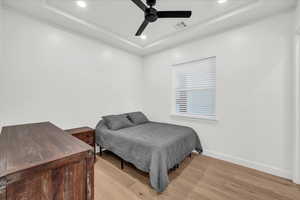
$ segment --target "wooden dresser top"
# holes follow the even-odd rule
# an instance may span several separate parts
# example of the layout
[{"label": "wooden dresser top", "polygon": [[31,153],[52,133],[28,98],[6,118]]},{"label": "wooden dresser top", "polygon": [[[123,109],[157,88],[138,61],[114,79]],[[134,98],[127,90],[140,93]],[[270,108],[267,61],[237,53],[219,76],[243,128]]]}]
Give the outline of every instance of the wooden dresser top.
[{"label": "wooden dresser top", "polygon": [[54,161],[73,155],[91,150],[92,150],[90,146],[66,133],[61,129],[49,122],[43,122],[41,123],[20,125],[14,126],[3,127],[0,137],[0,178],[10,174]]},{"label": "wooden dresser top", "polygon": [[70,134],[76,134],[86,132],[92,132],[95,130],[89,127],[81,127],[79,128],[75,128],[66,130],[64,130]]}]

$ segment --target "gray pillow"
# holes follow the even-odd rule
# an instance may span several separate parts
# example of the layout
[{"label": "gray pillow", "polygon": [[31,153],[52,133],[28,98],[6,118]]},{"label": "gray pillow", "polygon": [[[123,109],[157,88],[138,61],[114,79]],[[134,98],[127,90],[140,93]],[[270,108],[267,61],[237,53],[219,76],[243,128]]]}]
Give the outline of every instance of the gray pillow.
[{"label": "gray pillow", "polygon": [[148,118],[141,112],[134,112],[132,113],[128,113],[128,116],[131,121],[136,125],[145,123],[149,122]]},{"label": "gray pillow", "polygon": [[112,130],[118,130],[124,128],[130,127],[134,125],[133,124],[128,118],[126,114],[125,116],[124,114],[122,115],[114,115],[104,116],[103,119],[108,128]]}]

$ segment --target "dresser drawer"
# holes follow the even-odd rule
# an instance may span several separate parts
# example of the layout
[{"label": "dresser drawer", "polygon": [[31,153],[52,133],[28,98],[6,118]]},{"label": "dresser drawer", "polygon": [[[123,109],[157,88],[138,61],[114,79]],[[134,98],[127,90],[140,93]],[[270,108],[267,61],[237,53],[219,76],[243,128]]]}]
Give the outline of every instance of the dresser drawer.
[{"label": "dresser drawer", "polygon": [[83,141],[88,144],[93,145],[94,143],[94,134],[91,132],[85,132],[87,133],[83,133],[73,134],[73,136]]},{"label": "dresser drawer", "polygon": [[95,130],[91,128],[87,127],[82,127],[73,129],[65,130],[67,133],[88,144],[94,148],[95,157],[96,159],[96,152],[95,135]]},{"label": "dresser drawer", "polygon": [[96,145],[95,144],[95,131],[93,129],[83,128],[76,128],[78,129],[74,129],[66,130],[68,133],[82,141],[92,146]]}]

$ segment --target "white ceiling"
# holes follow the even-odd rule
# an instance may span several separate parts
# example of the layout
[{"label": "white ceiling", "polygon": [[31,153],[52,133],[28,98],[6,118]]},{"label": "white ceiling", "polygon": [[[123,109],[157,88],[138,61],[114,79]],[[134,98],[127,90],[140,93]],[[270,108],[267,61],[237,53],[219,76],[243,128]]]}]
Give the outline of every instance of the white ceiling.
[{"label": "white ceiling", "polygon": [[144,41],[134,35],[144,19],[144,14],[138,7],[129,0],[99,0],[87,1],[88,6],[84,9],[78,7],[74,0],[47,0],[48,4],[62,11],[70,14],[86,21],[86,22],[94,24],[101,28],[105,29],[119,36],[131,41],[144,47],[154,42],[178,32],[174,27],[177,23],[182,21],[186,22],[189,26],[193,26],[209,19],[253,2],[253,0],[234,1],[230,3],[223,4],[222,6],[218,5],[216,1],[182,0],[181,1],[167,0],[158,0],[156,8],[159,10],[193,10],[193,18],[185,20],[181,19],[161,19],[147,27],[145,34],[149,37]]},{"label": "white ceiling", "polygon": [[[221,31],[225,29],[270,15],[296,7],[296,0],[228,0],[228,2],[223,4],[218,4],[216,0],[157,0],[157,4],[156,8],[159,10],[192,10],[193,14],[191,19],[161,19],[156,22],[149,25],[144,33],[147,37],[146,41],[134,36],[138,28],[141,24],[144,18],[143,12],[130,0],[85,0],[87,7],[85,8],[78,7],[75,0],[4,0],[4,5],[30,14],[34,16],[68,28],[86,35],[106,42],[112,45],[141,55],[145,55],[151,53],[179,44],[192,39]],[[181,22],[185,22],[188,26],[183,29],[176,29],[175,25]]]}]

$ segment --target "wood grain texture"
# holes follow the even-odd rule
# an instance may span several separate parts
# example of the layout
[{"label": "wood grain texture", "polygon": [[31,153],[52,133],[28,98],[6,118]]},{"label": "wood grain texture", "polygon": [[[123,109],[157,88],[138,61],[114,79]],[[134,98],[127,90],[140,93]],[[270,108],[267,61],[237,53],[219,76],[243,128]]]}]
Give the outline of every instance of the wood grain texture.
[{"label": "wood grain texture", "polygon": [[7,182],[5,178],[3,178],[1,179],[0,177],[0,200],[6,200],[6,188]]},{"label": "wood grain texture", "polygon": [[44,123],[29,124],[5,127],[3,127],[0,137],[1,144],[0,145],[1,158],[0,173],[0,177],[22,170],[30,168],[49,162],[64,158],[68,156],[91,150],[91,147],[83,142],[72,137],[73,136],[67,134],[62,130],[49,122],[42,122]]},{"label": "wood grain texture", "polygon": [[0,157],[0,161],[5,163],[2,168],[0,179],[0,200],[93,200],[94,196],[93,192],[94,170],[93,164],[94,162],[94,155],[91,147],[83,142],[66,133],[52,124],[48,122],[46,123],[30,124],[18,126],[6,127],[4,128],[0,138],[5,140],[4,146],[0,146],[0,150],[4,151],[4,157]]},{"label": "wood grain texture", "polygon": [[166,191],[160,194],[154,191],[149,185],[149,178],[147,173],[143,173],[127,163],[123,171],[119,167],[119,159],[109,152],[104,152],[102,157],[97,157],[97,161],[95,167],[95,200],[300,200],[300,187],[285,179],[277,177],[254,170],[205,156],[193,154],[191,158],[186,158],[177,170],[169,173],[170,183]]},{"label": "wood grain texture", "polygon": [[82,141],[88,144],[93,147],[95,147],[95,130],[91,128],[87,127],[81,127],[83,128],[78,128],[66,130],[64,131],[66,132]]},{"label": "wood grain texture", "polygon": [[95,154],[90,152],[89,151],[89,156],[86,161],[86,166],[87,164],[86,171],[87,169],[86,173],[87,175],[86,179],[87,191],[86,190],[87,195],[87,199],[89,200],[93,200],[94,198],[94,170]]},{"label": "wood grain texture", "polygon": [[93,147],[94,151],[94,159],[96,159],[96,135],[95,130],[89,127],[79,127],[81,128],[77,128],[65,130],[65,132],[73,136],[89,145]]},{"label": "wood grain texture", "polygon": [[66,129],[68,130],[64,130],[72,135],[80,133],[91,132],[92,132],[95,130],[89,127],[78,127],[80,128]]},{"label": "wood grain texture", "polygon": [[75,163],[51,170],[44,171],[33,176],[30,176],[13,183],[9,184],[7,188],[7,200],[19,199],[42,200],[50,200],[54,199],[61,200],[86,200],[86,189],[85,176],[83,172],[86,166],[84,161],[80,161],[82,162]]}]

